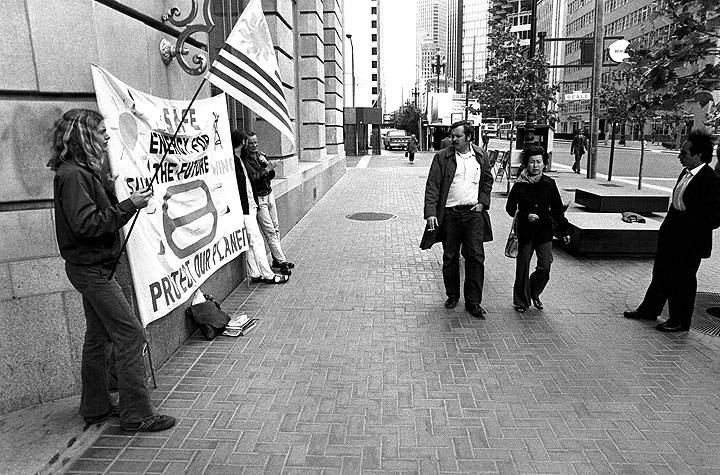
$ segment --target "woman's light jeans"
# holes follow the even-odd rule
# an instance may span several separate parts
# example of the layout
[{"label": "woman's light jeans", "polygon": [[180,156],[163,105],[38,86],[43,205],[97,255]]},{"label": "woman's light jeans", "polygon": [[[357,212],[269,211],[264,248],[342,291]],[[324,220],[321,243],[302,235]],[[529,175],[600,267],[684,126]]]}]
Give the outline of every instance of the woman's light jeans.
[{"label": "woman's light jeans", "polygon": [[267,196],[258,196],[258,205],[257,218],[260,229],[268,243],[273,258],[280,263],[286,262],[286,258],[281,248],[279,226],[274,194],[272,191]]}]

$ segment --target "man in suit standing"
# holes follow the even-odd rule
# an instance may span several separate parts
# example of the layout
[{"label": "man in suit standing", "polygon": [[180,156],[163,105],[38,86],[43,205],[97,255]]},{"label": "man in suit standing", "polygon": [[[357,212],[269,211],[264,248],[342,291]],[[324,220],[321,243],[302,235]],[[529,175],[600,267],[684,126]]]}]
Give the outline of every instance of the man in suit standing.
[{"label": "man in suit standing", "polygon": [[484,276],[484,242],[492,241],[492,231],[488,211],[493,180],[486,152],[472,144],[473,127],[463,120],[451,125],[452,146],[435,153],[430,169],[425,191],[424,214],[429,231],[438,228],[436,242],[443,242],[443,276],[447,297],[445,308],[454,308],[459,301],[460,287],[459,259],[461,250],[465,261],[465,282],[464,286],[465,308],[474,317],[484,319],[484,310],[481,305]]},{"label": "man in suit standing", "polygon": [[587,140],[585,136],[578,130],[575,135],[571,143],[571,147],[570,152],[574,157],[574,163],[571,169],[576,173],[580,174],[581,167],[580,163],[583,155],[587,149]]},{"label": "man in suit standing", "polygon": [[625,311],[624,316],[631,319],[655,320],[668,302],[669,319],[655,327],[661,332],[680,332],[689,330],[695,301],[697,283],[696,275],[701,259],[710,257],[712,245],[712,231],[720,226],[720,178],[709,165],[713,152],[713,138],[709,133],[694,129],[683,144],[678,157],[684,168],[673,191],[672,202],[665,219],[660,228],[652,279],[643,301],[635,311]]}]

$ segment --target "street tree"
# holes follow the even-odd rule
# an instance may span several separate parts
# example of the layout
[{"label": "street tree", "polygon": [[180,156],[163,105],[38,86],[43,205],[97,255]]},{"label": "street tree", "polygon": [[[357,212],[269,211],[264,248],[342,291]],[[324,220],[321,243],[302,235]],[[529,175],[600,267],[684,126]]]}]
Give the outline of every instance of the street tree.
[{"label": "street tree", "polygon": [[517,35],[510,31],[510,22],[504,21],[494,25],[488,50],[488,70],[483,80],[470,84],[471,98],[479,102],[485,115],[493,109],[496,115],[512,118],[518,110],[525,110],[528,121],[535,120],[546,123],[549,117],[548,104],[556,101],[557,86],[550,86],[548,80],[548,64],[543,55],[531,55],[527,58],[527,48],[521,46]]},{"label": "street tree", "polygon": [[711,91],[720,89],[720,50],[717,45],[720,40],[720,3],[716,0],[654,0],[655,12],[651,18],[655,22],[665,22],[669,31],[667,41],[650,41],[646,74],[643,86],[653,91],[661,109],[669,111],[678,110],[687,101],[696,102],[703,108],[713,99]]},{"label": "street tree", "polygon": [[396,111],[393,123],[395,128],[404,130],[411,134],[415,134],[417,138],[420,136],[418,128],[420,123],[421,113],[420,109],[412,101],[408,101]]},{"label": "street tree", "polygon": [[663,92],[648,87],[647,80],[651,70],[655,65],[651,50],[641,47],[628,48],[629,57],[619,66],[613,78],[616,86],[625,99],[626,105],[621,107],[626,107],[627,120],[637,125],[639,130],[639,137],[641,148],[640,162],[638,174],[638,190],[642,185],[642,177],[645,149],[645,127],[648,121],[652,119],[658,111],[664,107]]}]

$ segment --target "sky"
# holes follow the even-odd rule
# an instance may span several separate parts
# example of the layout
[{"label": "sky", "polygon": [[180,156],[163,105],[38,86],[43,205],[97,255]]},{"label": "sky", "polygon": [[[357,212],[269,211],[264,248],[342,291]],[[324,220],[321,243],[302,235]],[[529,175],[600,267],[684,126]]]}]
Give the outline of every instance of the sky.
[{"label": "sky", "polygon": [[381,58],[380,62],[383,93],[385,97],[385,114],[398,109],[406,99],[412,99],[412,89],[415,84],[415,59],[416,50],[415,30],[416,0],[381,0]]}]

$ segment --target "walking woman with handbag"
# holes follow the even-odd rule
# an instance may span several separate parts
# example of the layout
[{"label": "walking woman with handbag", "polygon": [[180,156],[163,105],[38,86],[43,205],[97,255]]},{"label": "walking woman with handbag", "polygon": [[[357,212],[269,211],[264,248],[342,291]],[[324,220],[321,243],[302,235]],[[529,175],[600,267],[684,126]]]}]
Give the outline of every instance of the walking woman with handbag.
[{"label": "walking woman with handbag", "polygon": [[[568,244],[570,240],[568,233],[568,223],[564,215],[564,207],[555,181],[542,173],[548,162],[548,153],[541,146],[532,146],[523,151],[522,158],[523,170],[512,188],[507,201],[506,210],[509,215],[514,217],[518,242],[515,279],[513,293],[513,303],[516,311],[524,313],[531,303],[539,310],[544,309],[540,296],[549,280],[550,269],[553,258],[552,252],[553,220],[564,243]],[[537,265],[535,271],[530,275],[530,265],[533,252],[537,255]]]}]

